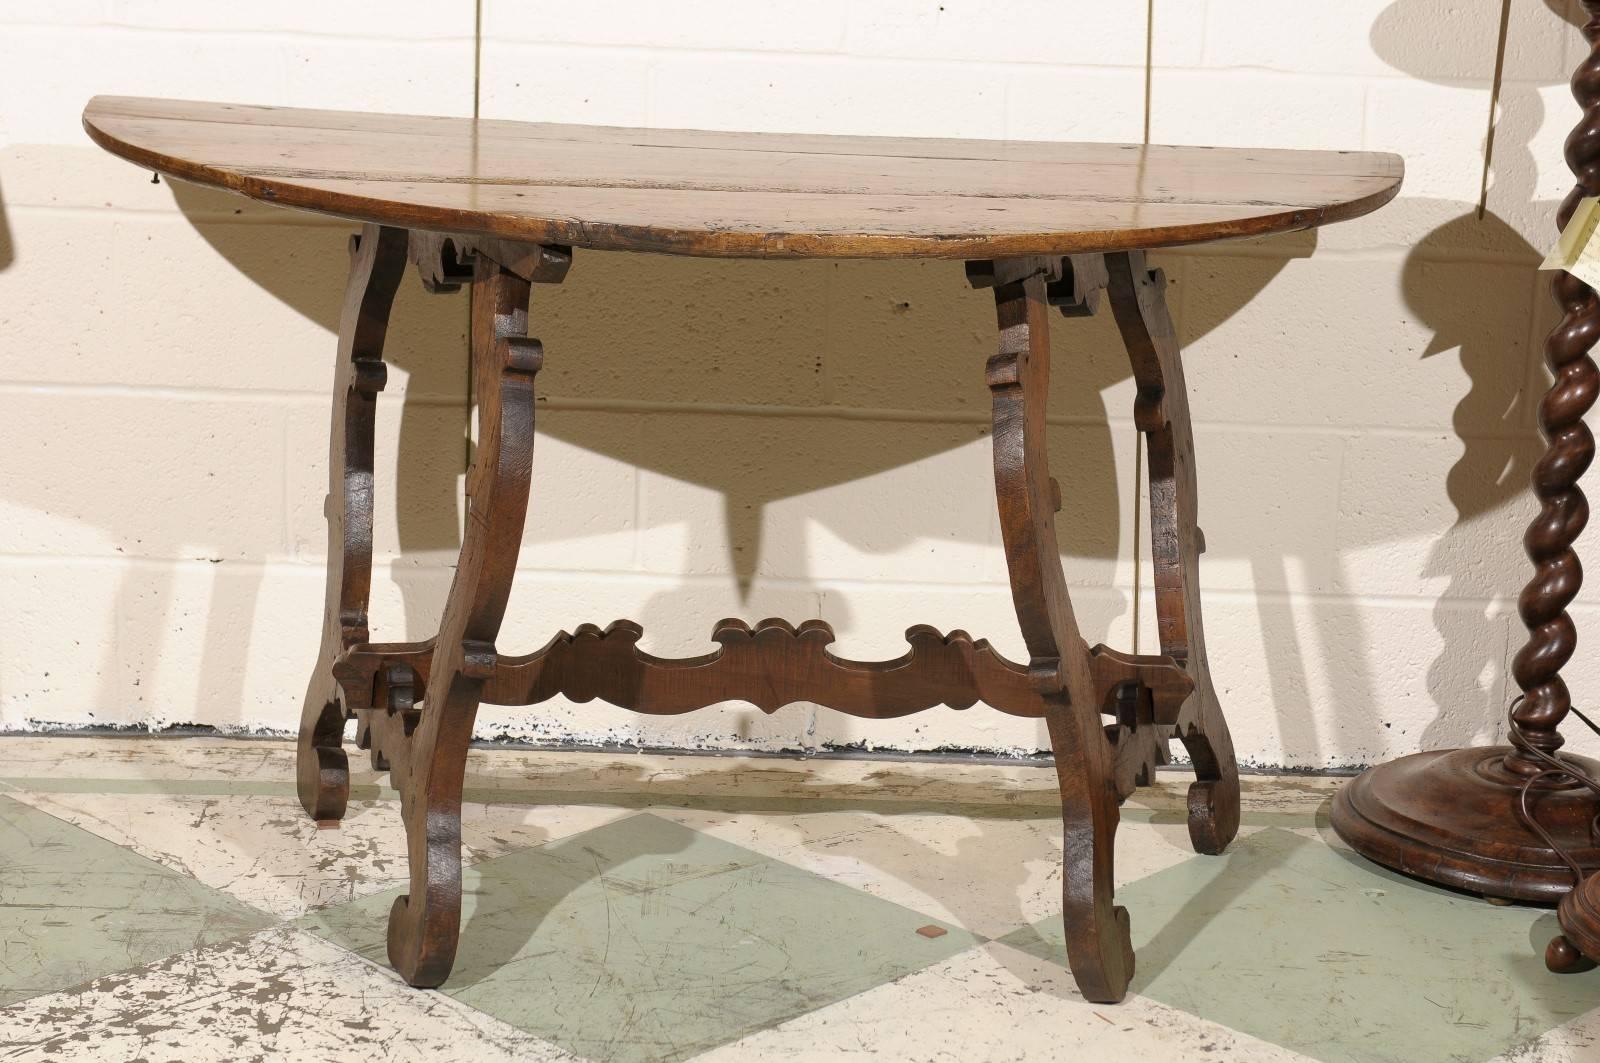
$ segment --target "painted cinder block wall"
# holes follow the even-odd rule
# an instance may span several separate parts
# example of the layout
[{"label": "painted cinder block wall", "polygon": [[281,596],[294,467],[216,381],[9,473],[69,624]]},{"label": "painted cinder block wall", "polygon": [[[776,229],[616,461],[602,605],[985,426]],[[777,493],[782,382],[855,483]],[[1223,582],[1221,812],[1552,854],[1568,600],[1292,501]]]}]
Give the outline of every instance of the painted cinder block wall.
[{"label": "painted cinder block wall", "polygon": [[[1374,217],[1311,234],[1161,253],[1186,348],[1208,552],[1202,567],[1213,668],[1242,758],[1259,765],[1336,768],[1500,735],[1520,629],[1513,599],[1531,570],[1521,554],[1535,402],[1547,379],[1536,353],[1553,317],[1537,265],[1568,179],[1559,150],[1576,114],[1564,84],[1580,52],[1573,4],[1513,2],[1484,218],[1478,216],[1502,0],[1358,0],[1310,6],[1267,0],[1156,0],[1152,25],[1141,2],[937,0],[650,3],[643,0],[216,4],[187,0],[0,2],[0,728],[202,725],[243,732],[292,731],[319,630],[328,393],[349,226],[162,181],[101,153],[80,133],[80,107],[95,92],[573,122],[968,137],[1112,140],[1154,142],[1400,151],[1410,167],[1402,197]],[[1020,656],[992,498],[983,365],[994,344],[991,300],[966,288],[960,263],[732,263],[580,252],[565,286],[535,291],[534,331],[545,343],[534,500],[502,650],[522,653],[577,622],[637,618],[655,653],[702,652],[719,617],[827,618],[849,656],[896,656],[911,623],[964,628]],[[382,416],[374,630],[383,638],[436,623],[457,544],[467,436],[464,296],[430,296],[408,281],[398,302]],[[1057,323],[1052,448],[1067,503],[1060,522],[1072,592],[1089,640],[1154,647],[1129,374],[1109,320]],[[595,704],[482,711],[482,737],[770,750],[841,747],[1032,752],[1046,745],[1041,727],[979,708],[874,724],[799,705],[769,717],[739,706],[656,720]],[[1600,685],[1600,613],[1592,593],[1576,609],[1586,646],[1567,673],[1581,705]]]}]

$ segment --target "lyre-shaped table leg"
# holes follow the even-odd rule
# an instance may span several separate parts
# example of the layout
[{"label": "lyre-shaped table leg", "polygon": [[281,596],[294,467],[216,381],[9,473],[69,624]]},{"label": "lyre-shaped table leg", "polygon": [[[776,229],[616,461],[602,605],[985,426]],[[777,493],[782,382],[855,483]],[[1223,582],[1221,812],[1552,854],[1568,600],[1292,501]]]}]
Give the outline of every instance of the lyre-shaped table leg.
[{"label": "lyre-shaped table leg", "polygon": [[1175,730],[1192,759],[1197,777],[1188,794],[1188,827],[1194,849],[1206,854],[1219,854],[1234,838],[1239,824],[1239,779],[1230,735],[1210,676],[1202,624],[1197,560],[1205,545],[1199,526],[1193,435],[1180,352],[1164,294],[1166,283],[1161,271],[1148,269],[1143,251],[1106,255],[1107,291],[1138,385],[1135,419],[1146,440],[1154,578],[1161,653],[1183,665],[1195,684]]},{"label": "lyre-shaped table leg", "polygon": [[385,384],[386,370],[382,355],[390,308],[407,263],[407,235],[404,230],[368,224],[351,241],[351,270],[341,317],[333,405],[329,462],[327,594],[321,647],[304,702],[297,754],[297,790],[302,804],[313,819],[342,819],[348,799],[348,760],[342,744],[346,714],[333,672],[334,663],[344,649],[369,640],[367,612],[371,581],[374,477],[373,463],[376,398]]},{"label": "lyre-shaped table leg", "polygon": [[538,341],[526,338],[530,281],[482,254],[476,258],[471,334],[479,439],[468,481],[468,510],[462,549],[434,648],[420,717],[412,733],[406,714],[373,712],[375,747],[384,751],[401,797],[408,838],[411,889],[391,909],[388,937],[389,960],[410,985],[432,987],[442,983],[451,969],[457,947],[461,902],[460,807],[468,745],[485,681],[495,672],[495,644],[511,588],[528,503],[534,438],[534,377],[543,359]]},{"label": "lyre-shaped table leg", "polygon": [[1069,963],[1080,990],[1091,1001],[1109,1003],[1122,1000],[1135,967],[1127,911],[1114,904],[1114,836],[1119,820],[1114,749],[1104,730],[1088,649],[1078,630],[1066,586],[1053,520],[1060,503],[1057,485],[1049,475],[1046,448],[1046,417],[1050,364],[1046,283],[1060,273],[1061,260],[1027,259],[982,264],[994,288],[1000,337],[998,353],[988,361],[987,379],[993,398],[993,441],[996,490],[1016,612],[1031,659],[1030,671],[1049,706],[1046,713],[1063,805],[1064,838],[1063,915]]}]

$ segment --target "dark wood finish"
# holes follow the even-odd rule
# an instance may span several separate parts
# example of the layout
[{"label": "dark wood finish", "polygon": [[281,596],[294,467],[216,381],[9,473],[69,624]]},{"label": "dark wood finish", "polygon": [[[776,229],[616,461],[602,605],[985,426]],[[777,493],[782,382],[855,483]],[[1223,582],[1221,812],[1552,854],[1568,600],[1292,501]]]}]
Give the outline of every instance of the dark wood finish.
[{"label": "dark wood finish", "polygon": [[[532,377],[541,357],[523,336],[527,316],[511,310],[533,279],[558,280],[569,262],[564,248],[542,248],[505,257],[551,265],[522,277],[493,258],[507,247],[462,236],[414,235],[409,243],[371,226],[362,244],[385,249],[385,270],[356,270],[350,304],[373,307],[375,284],[385,310],[407,256],[433,291],[458,286],[472,263],[474,291],[473,348],[483,437],[471,478],[472,518],[440,636],[422,642],[386,644],[340,638],[332,660],[319,662],[315,690],[331,677],[337,694],[320,702],[331,740],[306,743],[302,762],[311,766],[338,755],[338,773],[319,773],[305,803],[319,818],[338,818],[348,784],[338,740],[346,714],[358,718],[358,742],[401,791],[411,853],[412,891],[391,912],[390,959],[412,985],[438,985],[450,971],[460,919],[459,806],[468,739],[479,702],[525,706],[560,696],[579,702],[597,698],[646,713],[677,713],[738,699],[768,711],[803,700],[872,719],[902,716],[942,704],[964,709],[981,700],[1002,711],[1046,720],[1056,758],[1067,841],[1064,899],[1070,962],[1084,994],[1097,1001],[1121,1000],[1133,971],[1127,912],[1113,904],[1112,859],[1118,804],[1165,762],[1170,738],[1185,740],[1200,772],[1190,799],[1190,834],[1200,852],[1220,852],[1238,827],[1238,780],[1200,642],[1191,440],[1179,361],[1160,281],[1138,254],[973,262],[972,283],[995,289],[1002,350],[988,364],[993,395],[996,481],[1017,610],[1031,658],[1026,666],[1008,661],[984,641],[919,625],[907,631],[908,653],[891,661],[857,662],[832,655],[833,630],[824,622],[723,621],[712,634],[720,650],[688,660],[663,659],[638,651],[642,629],[628,620],[562,633],[535,654],[502,658],[493,646],[518,548],[531,459]],[[1092,312],[1107,285],[1141,383],[1140,424],[1151,436],[1153,526],[1163,638],[1164,655],[1131,655],[1084,643],[1074,621],[1053,524],[1063,500],[1044,459],[1049,360],[1047,315],[1053,307],[1072,317]],[[370,568],[370,411],[362,409],[365,446],[351,467],[367,521],[362,534],[343,539],[345,568]],[[357,313],[350,324],[362,336],[373,323]]]},{"label": "dark wood finish", "polygon": [[348,793],[347,759],[342,744],[347,709],[341,705],[331,666],[347,648],[369,640],[367,612],[371,580],[374,473],[373,464],[376,397],[387,380],[382,354],[391,304],[406,265],[407,234],[402,230],[369,225],[351,239],[351,271],[341,318],[329,453],[329,492],[325,505],[329,534],[326,608],[320,654],[306,694],[299,737],[297,788],[301,803],[315,820],[337,820],[344,815]]},{"label": "dark wood finish", "polygon": [[1600,876],[1590,874],[1581,885],[1562,898],[1557,911],[1558,921],[1562,931],[1548,943],[1544,959],[1548,968],[1555,973],[1579,973],[1594,969],[1600,962]]},{"label": "dark wood finish", "polygon": [[[1530,636],[1513,661],[1513,674],[1524,696],[1511,712],[1513,753],[1506,759],[1508,769],[1526,778],[1541,773],[1564,742],[1557,729],[1571,709],[1571,696],[1559,673],[1576,649],[1576,628],[1566,609],[1579,593],[1583,572],[1573,545],[1588,523],[1589,505],[1578,483],[1593,461],[1596,444],[1584,420],[1600,389],[1600,373],[1589,353],[1600,334],[1600,296],[1580,278],[1561,270],[1552,281],[1552,296],[1564,315],[1545,343],[1545,359],[1555,381],[1540,404],[1539,422],[1548,447],[1533,471],[1532,486],[1541,510],[1525,532],[1524,545],[1536,572],[1519,597],[1519,614]],[[1558,229],[1564,229],[1582,198],[1600,193],[1600,27],[1600,2],[1584,3],[1591,18],[1584,31],[1592,50],[1575,74],[1571,86],[1585,113],[1566,143],[1566,160],[1577,180],[1557,214]]]},{"label": "dark wood finish", "polygon": [[[1000,335],[1000,351],[988,362],[987,377],[993,396],[996,489],[1015,605],[1030,658],[1028,669],[1042,698],[1062,795],[1066,858],[1063,878],[1064,914],[1069,961],[1080,989],[1089,1000],[1112,1003],[1123,998],[1134,967],[1127,910],[1114,904],[1113,855],[1119,802],[1149,778],[1175,731],[1192,751],[1200,778],[1190,792],[1190,838],[1200,852],[1219,852],[1237,832],[1239,792],[1232,750],[1209,679],[1200,632],[1192,442],[1178,354],[1159,276],[1145,269],[1142,253],[1087,258],[1032,258],[985,263],[968,269],[974,284],[994,289]],[[1110,283],[1111,301],[1140,384],[1139,424],[1151,440],[1153,532],[1164,659],[1187,678],[1180,693],[1158,711],[1148,679],[1120,685],[1111,703],[1075,622],[1055,532],[1054,516],[1065,501],[1047,466],[1046,425],[1050,367],[1048,319],[1052,298],[1068,316],[1094,310],[1100,288]]]},{"label": "dark wood finish", "polygon": [[1063,803],[1064,841],[1063,896],[1067,951],[1073,975],[1085,997],[1098,1003],[1121,1000],[1135,968],[1127,910],[1113,903],[1114,836],[1119,821],[1114,752],[1094,700],[1086,647],[1077,628],[1060,561],[1053,520],[1061,500],[1046,459],[1046,410],[1050,368],[1046,284],[1060,276],[1061,260],[1026,259],[995,263],[992,276],[1000,335],[999,352],[988,361],[987,378],[993,397],[993,443],[996,490],[1016,612],[1031,659],[1028,669],[1047,705],[1046,716]]},{"label": "dark wood finish", "polygon": [[[891,719],[943,705],[962,710],[980,702],[1018,717],[1043,718],[1046,709],[1025,668],[1007,660],[988,643],[958,630],[947,636],[924,624],[906,631],[909,652],[894,660],[863,662],[839,658],[827,649],[835,637],[830,625],[814,618],[796,628],[777,618],[762,620],[754,629],[739,619],[722,620],[711,634],[719,650],[686,660],[660,658],[638,650],[643,628],[629,619],[616,621],[603,630],[590,623],[557,635],[538,652],[519,657],[500,657],[485,684],[482,701],[497,705],[533,705],[557,697],[582,703],[596,699],[646,714],[673,715],[728,701],[744,701],[768,713],[795,702],[810,702],[863,718]],[[362,710],[385,704],[384,685],[402,682],[420,689],[428,685],[434,640],[417,643],[357,645],[348,649],[333,666],[347,706]],[[1111,704],[1128,683],[1149,689],[1156,721],[1174,724],[1194,681],[1168,657],[1125,654],[1097,645],[1090,653],[1098,704]]]},{"label": "dark wood finish", "polygon": [[[478,705],[600,699],[645,713],[678,713],[737,699],[769,712],[799,700],[874,719],[978,703],[1047,723],[1064,807],[1063,899],[1069,962],[1085,997],[1105,1003],[1122,999],[1134,969],[1127,911],[1114,903],[1113,850],[1120,805],[1182,739],[1196,767],[1187,820],[1195,849],[1218,853],[1237,832],[1239,791],[1233,752],[1206,661],[1199,602],[1196,477],[1182,366],[1159,271],[1148,269],[1142,247],[1305,228],[1375,210],[1398,190],[1401,162],[1390,155],[766,135],[549,126],[99,98],[85,112],[85,128],[106,148],[155,170],[280,203],[362,220],[341,327],[330,461],[328,593],[321,653],[309,688],[300,743],[300,797],[311,816],[332,821],[344,814],[349,784],[342,728],[354,716],[358,742],[398,788],[409,843],[410,889],[390,911],[389,959],[411,985],[439,986],[454,962],[461,910],[460,807],[468,743]],[[862,663],[833,655],[828,624],[725,620],[715,628],[716,652],[677,661],[640,652],[638,624],[584,625],[524,657],[503,657],[495,644],[513,577],[529,495],[539,343],[526,337],[531,286],[563,279],[574,245],[703,255],[967,257],[970,283],[994,292],[1000,340],[985,372],[992,397],[995,486],[1015,606],[1029,660],[1015,664],[964,632],[911,627],[902,657]],[[438,635],[419,642],[371,642],[366,613],[371,571],[374,403],[383,383],[382,345],[390,303],[408,262],[431,292],[473,286],[471,354],[481,437],[469,475],[466,534]],[[1050,312],[1088,316],[1109,300],[1139,385],[1135,417],[1147,440],[1160,655],[1131,655],[1085,644],[1074,617],[1054,525],[1064,500],[1046,460]]]},{"label": "dark wood finish", "polygon": [[408,228],[493,236],[522,243],[724,256],[977,258],[1146,248],[1301,229],[1359,216],[1386,203],[1398,191],[1404,164],[1389,154],[632,129],[372,114],[97,96],[84,110],[84,128],[99,145],[150,170],[289,206]]},{"label": "dark wood finish", "polygon": [[[1562,900],[1577,883],[1563,851],[1591,876],[1600,866],[1600,845],[1590,829],[1600,805],[1592,791],[1557,773],[1545,774],[1563,742],[1557,729],[1571,708],[1570,695],[1559,674],[1576,647],[1576,630],[1566,608],[1578,594],[1582,573],[1573,545],[1588,520],[1588,504],[1578,484],[1594,457],[1594,441],[1582,418],[1594,403],[1600,375],[1588,353],[1600,334],[1600,297],[1578,278],[1560,272],[1552,288],[1564,316],[1545,344],[1546,361],[1556,380],[1540,406],[1540,423],[1549,447],[1533,472],[1532,489],[1541,509],[1523,539],[1536,573],[1519,598],[1519,612],[1530,637],[1513,662],[1513,675],[1524,695],[1509,711],[1511,745],[1420,753],[1373,768],[1343,788],[1335,798],[1331,822],[1341,837],[1368,858],[1419,878],[1497,898],[1552,904]],[[1590,18],[1583,31],[1592,48],[1573,76],[1571,86],[1585,113],[1566,144],[1566,160],[1577,180],[1557,216],[1563,229],[1581,198],[1600,191],[1600,0],[1584,0]],[[1560,851],[1524,822],[1519,808],[1521,789],[1532,781],[1528,806]],[[1563,754],[1559,758],[1572,770],[1600,779],[1600,763]],[[1575,962],[1564,945],[1552,947],[1550,962],[1570,970]],[[1563,912],[1584,910],[1576,903],[1562,906]]]},{"label": "dark wood finish", "polygon": [[1173,324],[1165,303],[1165,275],[1147,268],[1142,251],[1107,257],[1112,308],[1131,360],[1138,391],[1134,418],[1146,441],[1154,579],[1160,648],[1191,675],[1196,691],[1177,723],[1177,732],[1194,765],[1197,777],[1188,794],[1188,825],[1193,846],[1202,853],[1219,854],[1236,835],[1239,819],[1239,782],[1233,746],[1210,675],[1200,609],[1199,556],[1206,549],[1198,521],[1198,493],[1188,395]]},{"label": "dark wood finish", "polygon": [[[1338,791],[1331,813],[1335,831],[1363,856],[1408,875],[1490,897],[1554,905],[1575,885],[1572,873],[1561,857],[1523,823],[1517,807],[1523,779],[1505,770],[1508,745],[1425,752],[1403,757],[1367,771]],[[1600,852],[1588,826],[1599,809],[1587,790],[1568,784],[1538,787],[1529,804],[1547,831],[1586,867],[1600,866]],[[1572,758],[1578,766],[1600,771],[1600,765]]]},{"label": "dark wood finish", "polygon": [[[1563,743],[1557,729],[1571,709],[1571,697],[1558,672],[1575,651],[1576,629],[1565,609],[1579,593],[1583,571],[1572,546],[1588,521],[1588,502],[1577,483],[1594,459],[1594,440],[1583,419],[1595,402],[1600,373],[1589,354],[1600,333],[1600,294],[1574,275],[1561,271],[1552,282],[1552,293],[1564,316],[1546,342],[1546,361],[1556,381],[1541,404],[1540,422],[1549,445],[1533,476],[1541,511],[1524,536],[1537,573],[1519,598],[1519,612],[1531,636],[1514,661],[1514,674],[1526,697],[1512,712],[1514,753],[1506,759],[1515,771],[1538,774]],[[1583,31],[1591,50],[1574,75],[1572,88],[1585,113],[1566,143],[1566,160],[1577,179],[1557,217],[1563,230],[1584,197],[1600,194],[1600,12],[1600,0],[1584,0],[1588,19]],[[1600,853],[1578,862],[1588,875],[1560,903],[1557,917],[1562,930],[1548,945],[1545,963],[1554,972],[1591,970],[1600,959]],[[1600,812],[1600,804],[1590,795],[1589,808]]]},{"label": "dark wood finish", "polygon": [[410,893],[397,899],[389,917],[388,954],[394,967],[413,986],[438,986],[450,972],[457,945],[461,906],[460,807],[468,745],[484,685],[496,667],[496,639],[509,596],[529,498],[534,437],[534,378],[544,359],[539,342],[527,337],[530,281],[483,254],[475,256],[471,346],[480,435],[467,485],[468,511],[460,557],[430,661],[425,711],[368,714],[368,739],[376,754],[388,764],[401,799],[409,845]]}]

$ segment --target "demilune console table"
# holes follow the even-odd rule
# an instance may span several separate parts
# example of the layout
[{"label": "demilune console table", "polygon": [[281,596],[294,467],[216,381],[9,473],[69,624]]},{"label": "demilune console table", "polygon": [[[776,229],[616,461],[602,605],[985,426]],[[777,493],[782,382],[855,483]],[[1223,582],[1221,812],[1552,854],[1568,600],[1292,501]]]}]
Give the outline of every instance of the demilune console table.
[{"label": "demilune console table", "polygon": [[[1390,154],[763,134],[591,127],[98,97],[85,108],[84,127],[99,145],[149,171],[360,222],[340,328],[331,430],[328,588],[320,657],[310,681],[299,740],[298,792],[308,813],[322,821],[342,817],[348,796],[345,721],[399,790],[409,843],[410,889],[390,911],[388,957],[411,985],[439,986],[453,965],[461,912],[460,807],[468,745],[478,704],[528,705],[559,697],[669,715],[734,700],[768,711],[803,700],[872,719],[977,703],[1048,725],[1064,815],[1064,916],[1070,968],[1085,997],[1102,1003],[1122,999],[1134,968],[1127,911],[1114,905],[1112,860],[1119,805],[1181,739],[1198,774],[1188,796],[1188,830],[1197,851],[1219,853],[1236,834],[1240,794],[1233,750],[1207,667],[1199,601],[1196,479],[1186,390],[1161,272],[1147,267],[1144,249],[1305,229],[1370,213],[1397,194],[1404,164]],[[532,285],[560,283],[577,248],[748,258],[929,258],[965,260],[969,283],[993,291],[1000,339],[984,370],[992,395],[995,486],[1016,610],[1030,660],[1014,663],[965,633],[910,627],[903,657],[864,663],[834,656],[827,623],[723,620],[714,630],[717,652],[678,661],[641,653],[637,624],[583,625],[525,656],[503,655],[495,644],[510,589],[529,497],[540,342],[527,336]],[[374,486],[374,419],[389,306],[409,263],[433,292],[473,286],[470,344],[479,437],[467,484],[470,514],[439,632],[425,642],[373,643],[368,628]],[[1160,656],[1087,647],[1073,616],[1053,520],[1065,500],[1045,463],[1050,311],[1088,316],[1107,295],[1139,388],[1133,416],[1146,437]]]}]

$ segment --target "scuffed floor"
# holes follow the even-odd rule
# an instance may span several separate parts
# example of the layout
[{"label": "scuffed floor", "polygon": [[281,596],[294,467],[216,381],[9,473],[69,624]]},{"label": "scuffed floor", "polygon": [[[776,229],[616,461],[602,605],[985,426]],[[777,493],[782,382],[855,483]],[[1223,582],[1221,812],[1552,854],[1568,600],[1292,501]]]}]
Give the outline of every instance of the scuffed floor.
[{"label": "scuffed floor", "polygon": [[35,738],[0,741],[0,1060],[126,1061],[363,1060],[792,1060],[867,1056],[897,1060],[1600,1060],[1600,972],[1557,978],[1539,960],[1555,922],[1548,911],[1499,907],[1396,877],[1351,856],[1326,827],[1333,780],[1249,779],[1241,835],[1225,857],[1198,857],[1187,847],[1181,774],[1128,803],[1118,841],[1119,902],[1130,908],[1139,960],[1134,994],[1118,1007],[1084,1003],[1065,971],[1059,912],[1061,829],[1050,768],[493,751],[472,754],[464,819],[467,898],[458,964],[441,992],[408,989],[384,963],[385,917],[407,874],[398,802],[382,776],[358,775],[347,820],[331,831],[306,820],[295,799],[290,745],[212,740]]}]

